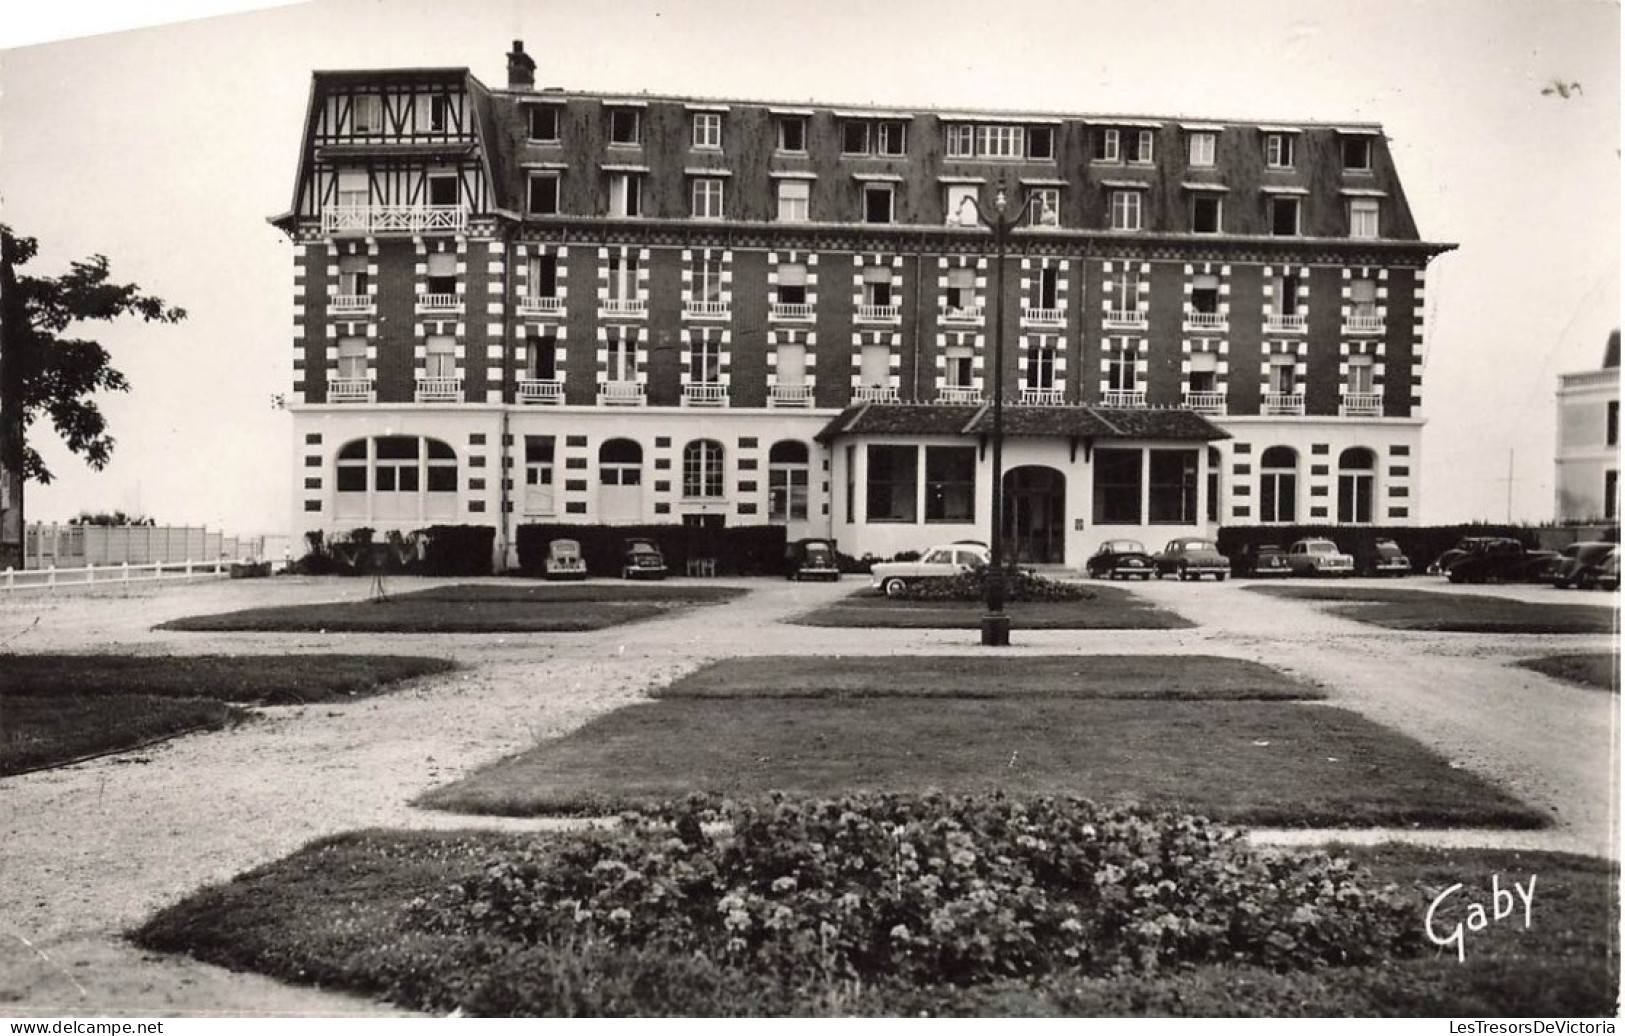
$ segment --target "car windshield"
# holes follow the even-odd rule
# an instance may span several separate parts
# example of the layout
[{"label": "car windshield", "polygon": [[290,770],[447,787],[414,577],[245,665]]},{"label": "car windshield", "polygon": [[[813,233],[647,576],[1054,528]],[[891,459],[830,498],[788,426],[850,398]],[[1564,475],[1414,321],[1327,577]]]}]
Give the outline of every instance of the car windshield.
[{"label": "car windshield", "polygon": [[922,557],[921,562],[929,564],[946,564],[952,562],[952,556],[951,552],[945,549],[934,549],[929,551]]}]

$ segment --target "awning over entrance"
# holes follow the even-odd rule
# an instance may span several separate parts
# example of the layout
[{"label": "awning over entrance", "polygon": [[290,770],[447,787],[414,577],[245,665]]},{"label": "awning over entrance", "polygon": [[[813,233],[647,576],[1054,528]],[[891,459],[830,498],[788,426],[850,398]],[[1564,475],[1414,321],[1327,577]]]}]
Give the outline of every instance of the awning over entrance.
[{"label": "awning over entrance", "polygon": [[[1179,408],[1106,408],[1085,406],[1043,407],[1005,405],[1002,417],[1003,434],[1008,437],[1041,437],[1208,442],[1231,437],[1196,411]],[[982,437],[992,434],[992,405],[902,404],[865,403],[849,408],[831,420],[815,438],[825,446],[844,436],[905,435]]]}]

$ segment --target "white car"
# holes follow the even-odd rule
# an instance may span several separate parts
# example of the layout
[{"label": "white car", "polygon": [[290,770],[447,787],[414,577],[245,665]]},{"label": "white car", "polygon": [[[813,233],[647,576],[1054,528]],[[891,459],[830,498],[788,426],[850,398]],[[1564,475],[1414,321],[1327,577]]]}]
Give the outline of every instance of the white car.
[{"label": "white car", "polygon": [[1297,541],[1291,545],[1287,555],[1287,561],[1293,575],[1319,576],[1323,574],[1352,575],[1354,570],[1354,559],[1349,554],[1343,553],[1333,541],[1319,538],[1310,538]]},{"label": "white car", "polygon": [[930,548],[917,561],[900,561],[875,563],[871,570],[873,587],[882,591],[889,597],[902,596],[911,584],[928,579],[950,577],[985,567],[989,564],[989,552],[986,546],[978,542],[962,541]]}]

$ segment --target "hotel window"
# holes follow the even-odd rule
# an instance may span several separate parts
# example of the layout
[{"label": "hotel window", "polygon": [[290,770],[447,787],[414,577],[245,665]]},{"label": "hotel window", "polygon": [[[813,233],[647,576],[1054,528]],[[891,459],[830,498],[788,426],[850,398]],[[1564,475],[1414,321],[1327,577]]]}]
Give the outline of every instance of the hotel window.
[{"label": "hotel window", "polygon": [[893,270],[888,266],[866,266],[863,270],[863,304],[869,306],[885,307],[894,305],[893,280]]},{"label": "hotel window", "polygon": [[375,454],[373,488],[379,492],[418,492],[420,487],[419,472],[420,440],[415,437],[399,436],[383,436],[375,439]]},{"label": "hotel window", "polygon": [[425,289],[428,294],[438,294],[449,295],[457,293],[456,272],[456,255],[451,252],[434,252],[427,255],[426,272],[426,285]]},{"label": "hotel window", "polygon": [[1377,286],[1374,280],[1367,278],[1352,279],[1350,287],[1351,316],[1369,321],[1374,320],[1378,316],[1377,303]]},{"label": "hotel window", "polygon": [[369,205],[369,178],[367,172],[344,170],[337,174],[337,191],[336,204],[338,208],[363,209]]},{"label": "hotel window", "polygon": [[643,455],[641,445],[633,440],[618,438],[604,441],[599,450],[599,481],[601,485],[620,486],[624,487],[641,485]]},{"label": "hotel window", "polygon": [[880,155],[899,156],[906,154],[906,123],[898,121],[880,122],[876,128],[876,150]]},{"label": "hotel window", "polygon": [[1297,273],[1290,273],[1276,277],[1273,281],[1273,291],[1276,301],[1276,312],[1281,315],[1298,315],[1303,303],[1301,279]]},{"label": "hotel window", "polygon": [[781,305],[805,305],[808,301],[807,281],[808,277],[807,265],[800,263],[781,263],[778,268],[776,302]]},{"label": "hotel window", "polygon": [[1342,161],[1344,170],[1354,172],[1370,172],[1372,167],[1372,156],[1371,137],[1366,135],[1344,135],[1341,141]]},{"label": "hotel window", "polygon": [[373,134],[383,131],[382,97],[374,94],[355,95],[352,101],[352,112],[351,129],[354,134]]},{"label": "hotel window", "polygon": [[1127,162],[1134,164],[1148,164],[1153,163],[1155,131],[1147,129],[1132,132],[1127,139]]},{"label": "hotel window", "polygon": [[723,181],[718,178],[698,178],[693,181],[692,190],[692,204],[691,215],[695,218],[720,219],[723,215]]},{"label": "hotel window", "polygon": [[1039,271],[1037,298],[1036,302],[1037,308],[1050,309],[1059,309],[1058,293],[1059,281],[1059,269],[1054,266],[1046,266]]},{"label": "hotel window", "polygon": [[688,498],[719,498],[723,496],[724,474],[723,465],[724,457],[723,448],[720,443],[710,440],[697,440],[686,444],[683,453],[683,497]]},{"label": "hotel window", "polygon": [[694,148],[711,149],[720,149],[721,143],[722,117],[720,113],[710,112],[698,112],[693,115],[692,132],[692,144]]},{"label": "hotel window", "polygon": [[456,378],[455,342],[453,336],[434,335],[427,337],[425,345],[425,356],[424,377],[434,379]]},{"label": "hotel window", "polygon": [[448,207],[457,205],[459,197],[459,182],[456,173],[431,173],[426,177],[426,181],[429,204],[435,207]]},{"label": "hotel window", "polygon": [[970,158],[975,156],[975,137],[976,127],[969,124],[955,124],[947,127],[946,134],[946,153],[949,158]]},{"label": "hotel window", "polygon": [[1188,141],[1188,164],[1193,167],[1210,167],[1215,166],[1217,133],[1205,131],[1191,132]]},{"label": "hotel window", "polygon": [[862,346],[860,357],[860,381],[862,386],[868,388],[882,388],[890,386],[891,354],[890,346],[883,344],[867,344]]},{"label": "hotel window", "polygon": [[1605,438],[1605,445],[1612,447],[1618,445],[1619,415],[1619,404],[1617,400],[1607,401],[1606,411]]},{"label": "hotel window", "polygon": [[1137,315],[1141,310],[1142,299],[1139,279],[1126,273],[1115,278],[1112,293],[1113,309],[1119,312]]},{"label": "hotel window", "polygon": [[524,513],[528,515],[550,515],[555,513],[556,508],[554,496],[554,456],[555,436],[526,435],[525,440],[525,492],[523,502]]},{"label": "hotel window", "polygon": [[1348,358],[1346,393],[1363,395],[1374,393],[1374,358],[1369,355],[1353,355]]},{"label": "hotel window", "polygon": [[1191,304],[1193,312],[1205,314],[1215,314],[1219,313],[1220,285],[1218,275],[1202,274],[1194,278],[1191,294]]},{"label": "hotel window", "polygon": [[982,125],[976,127],[978,157],[997,158],[1022,158],[1025,150],[1024,133],[1022,127],[1005,125]]},{"label": "hotel window", "polygon": [[557,107],[545,104],[543,105],[533,105],[528,108],[528,139],[536,141],[554,142],[559,140],[559,112]]},{"label": "hotel window", "polygon": [[946,225],[973,227],[980,225],[978,203],[979,185],[971,184],[952,184],[946,188]]},{"label": "hotel window", "polygon": [[560,212],[560,177],[558,173],[553,172],[532,173],[528,176],[527,213],[535,215],[554,215]]},{"label": "hotel window", "polygon": [[954,311],[966,309],[975,306],[975,271],[969,267],[954,267],[947,271],[946,302],[949,310]]},{"label": "hotel window", "polygon": [[1052,160],[1055,156],[1054,144],[1055,132],[1053,126],[1030,127],[1026,132],[1027,140],[1027,158],[1037,160]]},{"label": "hotel window", "polygon": [[337,378],[341,380],[364,380],[368,377],[366,339],[361,337],[343,337],[338,340],[337,351]]},{"label": "hotel window", "polygon": [[369,467],[367,444],[367,440],[357,440],[342,447],[336,459],[335,487],[338,492],[365,492],[367,488]]},{"label": "hotel window", "polygon": [[867,494],[866,519],[870,522],[917,522],[918,474],[918,448],[914,446],[894,446],[872,445],[867,447]]},{"label": "hotel window", "polygon": [[1192,353],[1189,359],[1189,389],[1191,393],[1218,392],[1217,373],[1217,363],[1218,357],[1216,352],[1203,351]]},{"label": "hotel window", "polygon": [[1142,229],[1142,196],[1139,190],[1115,190],[1110,193],[1110,229],[1122,231],[1136,231]]},{"label": "hotel window", "polygon": [[689,380],[690,384],[713,385],[721,382],[721,344],[712,331],[702,330],[695,330],[692,334],[689,353]]},{"label": "hotel window", "polygon": [[369,286],[368,257],[360,255],[346,255],[340,257],[339,268],[339,295],[350,296],[367,296]]},{"label": "hotel window", "polygon": [[530,297],[548,299],[557,298],[557,284],[558,264],[556,255],[535,255],[527,259],[527,289]]},{"label": "hotel window", "polygon": [[615,145],[636,145],[640,143],[640,111],[635,108],[612,108],[610,112],[610,144]]},{"label": "hotel window", "polygon": [[450,98],[444,95],[432,95],[429,100],[429,127],[432,132],[442,133],[447,130],[450,120],[451,105]]},{"label": "hotel window", "polygon": [[1219,194],[1211,192],[1197,192],[1192,195],[1191,228],[1193,233],[1213,234],[1220,233],[1222,228],[1222,198]]},{"label": "hotel window", "polygon": [[712,303],[720,303],[722,299],[722,261],[719,256],[702,254],[694,258],[691,269],[691,297],[693,301]]},{"label": "hotel window", "polygon": [[1606,470],[1604,474],[1603,501],[1603,519],[1614,522],[1618,517],[1618,470]]},{"label": "hotel window", "polygon": [[778,150],[790,153],[805,153],[807,149],[806,140],[807,120],[800,116],[783,116],[778,119]]},{"label": "hotel window", "polygon": [[972,345],[961,343],[947,345],[945,352],[945,386],[953,388],[971,388],[974,383],[974,351]]},{"label": "hotel window", "polygon": [[1094,524],[1123,525],[1137,525],[1141,523],[1142,505],[1142,452],[1137,449],[1097,448],[1094,452],[1093,467]]},{"label": "hotel window", "polygon": [[1374,507],[1376,458],[1372,451],[1365,448],[1349,448],[1340,453],[1338,469],[1338,523],[1370,523],[1373,517]]},{"label": "hotel window", "polygon": [[777,344],[775,352],[774,381],[778,386],[798,387],[806,385],[806,345],[794,342]]},{"label": "hotel window", "polygon": [[1059,226],[1060,192],[1059,188],[1036,188],[1029,193],[1028,212],[1029,226],[1054,227]]},{"label": "hotel window", "polygon": [[1121,131],[1116,128],[1099,128],[1095,130],[1093,143],[1094,147],[1093,156],[1095,160],[1106,162],[1117,162],[1121,160]]},{"label": "hotel window", "polygon": [[1197,522],[1198,476],[1198,454],[1196,450],[1173,450],[1155,449],[1150,451],[1149,494],[1149,521],[1154,524],[1193,524]]},{"label": "hotel window", "polygon": [[1296,521],[1296,485],[1297,453],[1288,447],[1271,447],[1263,452],[1260,462],[1260,520],[1264,522],[1281,522],[1290,523]]},{"label": "hotel window", "polygon": [[808,221],[810,217],[810,182],[805,180],[792,180],[786,179],[778,181],[777,189],[778,205],[778,221],[783,222],[799,223]]},{"label": "hotel window", "polygon": [[1030,348],[1027,365],[1025,387],[1036,390],[1049,390],[1055,388],[1055,366],[1058,349],[1056,345],[1057,337],[1052,335],[1039,335]]},{"label": "hotel window", "polygon": [[1113,392],[1137,392],[1137,380],[1138,340],[1127,338],[1116,338],[1111,340],[1113,347],[1107,357],[1107,389]]},{"label": "hotel window", "polygon": [[1296,382],[1297,364],[1294,356],[1277,355],[1269,358],[1268,390],[1270,394],[1288,396],[1296,394]]},{"label": "hotel window", "polygon": [[638,264],[636,256],[613,252],[608,258],[608,298],[617,301],[631,301],[637,299]]},{"label": "hotel window", "polygon": [[631,383],[637,381],[635,332],[630,329],[612,328],[607,331],[606,344],[606,362],[605,377],[608,382],[617,383]]},{"label": "hotel window", "polygon": [[871,124],[865,121],[857,120],[847,120],[842,125],[842,154],[865,155],[871,152],[870,138]]},{"label": "hotel window", "polygon": [[1295,135],[1286,133],[1268,133],[1265,138],[1265,158],[1267,167],[1277,169],[1291,169],[1294,165]]},{"label": "hotel window", "polygon": [[768,513],[770,522],[781,522],[808,519],[808,452],[805,443],[786,440],[775,443],[769,451],[769,498]]},{"label": "hotel window", "polygon": [[527,380],[552,381],[557,380],[557,338],[550,334],[525,341],[525,368],[524,375]]},{"label": "hotel window", "polygon": [[959,522],[972,522],[975,516],[976,447],[926,446],[925,451],[925,517],[926,521]]},{"label": "hotel window", "polygon": [[1379,235],[1379,201],[1371,198],[1353,198],[1348,202],[1349,220],[1349,234],[1352,239],[1376,239]]},{"label": "hotel window", "polygon": [[866,184],[864,188],[864,222],[871,224],[888,224],[894,222],[894,188],[888,184]]},{"label": "hotel window", "polygon": [[609,181],[609,215],[613,217],[636,217],[642,215],[641,193],[642,175],[633,173],[611,173]]},{"label": "hotel window", "polygon": [[1269,201],[1271,235],[1276,236],[1296,236],[1299,232],[1301,200],[1295,196],[1272,195]]}]

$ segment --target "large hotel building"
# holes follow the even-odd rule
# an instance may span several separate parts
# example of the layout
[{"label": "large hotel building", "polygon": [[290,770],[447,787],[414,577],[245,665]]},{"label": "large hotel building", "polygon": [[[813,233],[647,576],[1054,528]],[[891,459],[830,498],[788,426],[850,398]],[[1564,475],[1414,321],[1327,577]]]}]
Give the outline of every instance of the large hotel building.
[{"label": "large hotel building", "polygon": [[[500,564],[513,562],[514,529],[526,523],[784,524],[788,537],[833,536],[846,553],[881,555],[989,533],[993,365],[1002,351],[1005,527],[1016,558],[1078,566],[1103,539],[1163,540],[1258,523],[1409,524],[1418,518],[1426,264],[1452,246],[1421,241],[1379,125],[876,107],[606,94],[535,88],[533,60],[515,42],[504,89],[489,88],[462,67],[315,73],[290,211],[271,220],[293,241],[294,532],[493,525]],[[989,223],[1013,219],[1001,261]]]}]

